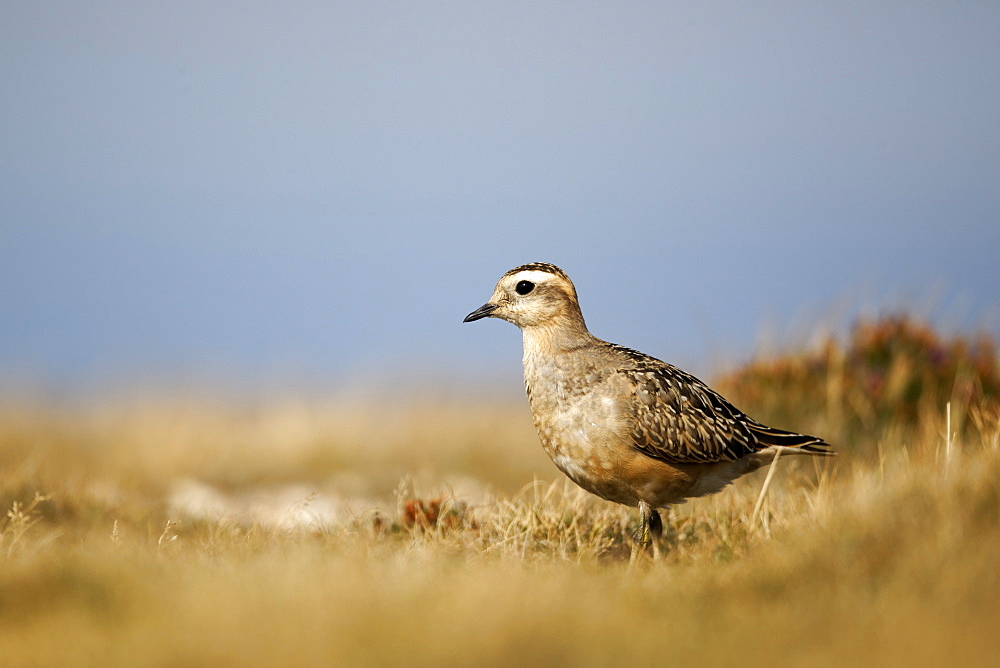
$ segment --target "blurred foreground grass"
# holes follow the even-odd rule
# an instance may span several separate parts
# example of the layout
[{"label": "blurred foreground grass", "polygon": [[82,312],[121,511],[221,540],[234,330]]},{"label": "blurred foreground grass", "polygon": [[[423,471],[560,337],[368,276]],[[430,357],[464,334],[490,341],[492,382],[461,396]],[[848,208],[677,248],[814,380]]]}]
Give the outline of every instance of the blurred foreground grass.
[{"label": "blurred foreground grass", "polygon": [[995,348],[988,340],[947,339],[903,317],[859,325],[849,341],[794,355],[756,361],[716,383],[738,404],[759,419],[825,436],[842,453],[833,460],[781,460],[761,513],[751,518],[764,472],[748,477],[721,494],[673,508],[661,558],[628,570],[629,539],[635,520],[628,510],[590,497],[563,480],[538,447],[526,406],[424,399],[384,406],[372,402],[294,403],[245,410],[208,402],[149,401],[73,410],[9,404],[0,413],[0,659],[4,665],[222,664],[307,665],[338,663],[477,664],[744,663],[995,664],[1000,648],[1000,419]]}]

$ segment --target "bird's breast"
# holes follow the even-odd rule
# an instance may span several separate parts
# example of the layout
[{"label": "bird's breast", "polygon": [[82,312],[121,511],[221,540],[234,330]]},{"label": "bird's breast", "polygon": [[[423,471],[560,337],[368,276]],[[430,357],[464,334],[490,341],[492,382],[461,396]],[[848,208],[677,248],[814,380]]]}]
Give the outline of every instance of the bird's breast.
[{"label": "bird's breast", "polygon": [[631,452],[627,439],[629,431],[620,400],[612,388],[613,371],[609,369],[574,367],[573,360],[533,360],[525,357],[525,381],[535,425],[543,448],[559,469],[585,489],[611,500],[618,500],[619,495],[606,488]]}]

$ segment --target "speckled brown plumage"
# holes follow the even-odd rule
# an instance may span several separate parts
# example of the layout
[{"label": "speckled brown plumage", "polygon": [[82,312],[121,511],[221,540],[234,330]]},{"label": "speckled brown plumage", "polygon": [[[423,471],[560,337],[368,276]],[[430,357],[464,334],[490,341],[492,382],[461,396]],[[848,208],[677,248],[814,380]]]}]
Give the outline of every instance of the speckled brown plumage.
[{"label": "speckled brown plumage", "polygon": [[718,491],[734,479],[771,461],[777,452],[820,455],[831,454],[826,443],[819,438],[772,428],[751,419],[694,376],[649,355],[593,337],[586,328],[572,281],[560,268],[546,263],[531,263],[514,268],[502,275],[489,302],[467,316],[466,322],[486,317],[502,318],[520,327],[523,335],[525,384],[534,419],[543,448],[559,468],[584,489],[612,501],[638,507],[651,526],[660,522],[653,509]]}]

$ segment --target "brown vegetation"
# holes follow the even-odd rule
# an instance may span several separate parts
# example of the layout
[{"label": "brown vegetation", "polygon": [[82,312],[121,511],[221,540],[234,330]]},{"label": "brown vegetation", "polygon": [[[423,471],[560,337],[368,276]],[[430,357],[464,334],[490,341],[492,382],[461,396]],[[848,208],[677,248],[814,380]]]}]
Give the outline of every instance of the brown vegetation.
[{"label": "brown vegetation", "polygon": [[946,338],[903,317],[859,325],[845,345],[833,341],[816,351],[754,362],[717,384],[755,418],[825,436],[842,454],[830,460],[781,461],[759,515],[753,516],[764,472],[750,476],[719,495],[673,508],[658,559],[627,567],[635,513],[587,495],[563,480],[539,450],[526,406],[424,400],[406,405],[291,402],[249,410],[192,401],[147,401],[85,409],[9,405],[0,411],[0,653],[5,665],[264,664],[396,663],[419,664],[581,663],[987,664],[1000,655],[995,623],[1000,611],[1000,434],[996,348],[984,339]]}]

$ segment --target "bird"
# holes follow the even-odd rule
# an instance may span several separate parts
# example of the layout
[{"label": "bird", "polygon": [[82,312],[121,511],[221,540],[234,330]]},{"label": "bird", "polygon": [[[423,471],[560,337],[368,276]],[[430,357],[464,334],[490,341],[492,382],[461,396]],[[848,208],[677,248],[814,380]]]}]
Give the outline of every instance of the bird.
[{"label": "bird", "polygon": [[533,262],[510,269],[500,278],[489,301],[467,315],[464,322],[496,317],[518,326],[522,332],[524,382],[534,422],[543,449],[559,469],[581,488],[606,500],[639,509],[640,523],[637,545],[633,544],[633,557],[663,533],[659,510],[692,498],[715,494],[739,477],[771,462],[780,454],[833,455],[830,445],[819,437],[769,427],[749,417],[695,376],[650,355],[597,338],[587,329],[574,284],[562,269],[549,263]]}]

